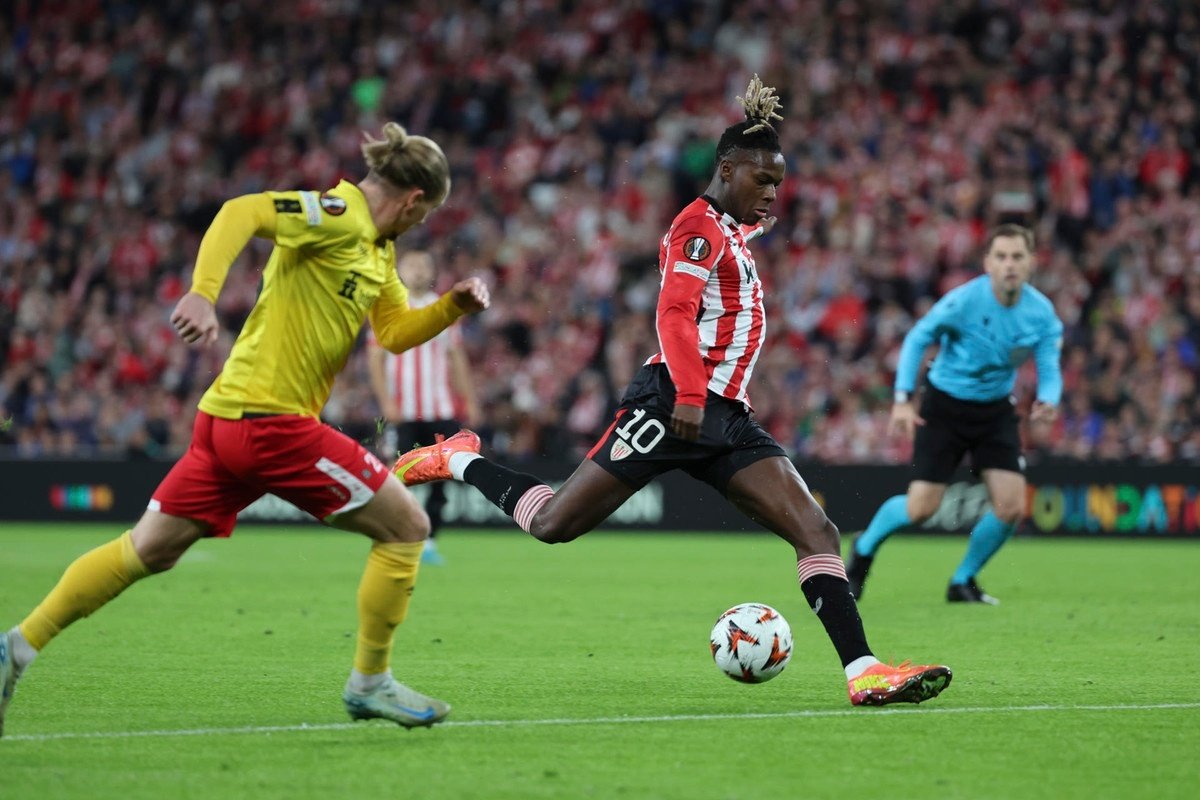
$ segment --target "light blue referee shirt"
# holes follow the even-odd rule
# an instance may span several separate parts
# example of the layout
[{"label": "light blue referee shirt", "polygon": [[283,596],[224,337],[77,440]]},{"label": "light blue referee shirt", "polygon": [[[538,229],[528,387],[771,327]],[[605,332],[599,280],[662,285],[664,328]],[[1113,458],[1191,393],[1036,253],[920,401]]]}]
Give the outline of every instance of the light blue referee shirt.
[{"label": "light blue referee shirt", "polygon": [[896,392],[913,393],[922,355],[927,347],[936,341],[941,347],[929,372],[929,381],[938,389],[960,400],[979,402],[990,402],[1008,397],[1012,392],[1018,368],[1032,355],[1035,359],[1038,378],[1037,401],[1058,405],[1062,392],[1060,361],[1063,326],[1047,297],[1027,283],[1022,287],[1019,300],[1011,307],[1003,306],[993,293],[990,276],[984,274],[947,293],[907,334],[901,349],[895,384]]}]

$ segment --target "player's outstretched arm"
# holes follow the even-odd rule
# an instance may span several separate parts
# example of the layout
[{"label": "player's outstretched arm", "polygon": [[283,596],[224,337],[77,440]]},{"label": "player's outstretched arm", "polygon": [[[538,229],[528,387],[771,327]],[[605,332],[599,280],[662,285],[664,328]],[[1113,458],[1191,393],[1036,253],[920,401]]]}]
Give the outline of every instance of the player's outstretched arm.
[{"label": "player's outstretched arm", "polygon": [[429,341],[463,315],[483,311],[490,305],[490,295],[487,287],[480,278],[470,278],[458,283],[433,303],[419,308],[409,307],[397,277],[394,282],[389,279],[369,313],[370,324],[380,345],[390,352],[399,353]]}]

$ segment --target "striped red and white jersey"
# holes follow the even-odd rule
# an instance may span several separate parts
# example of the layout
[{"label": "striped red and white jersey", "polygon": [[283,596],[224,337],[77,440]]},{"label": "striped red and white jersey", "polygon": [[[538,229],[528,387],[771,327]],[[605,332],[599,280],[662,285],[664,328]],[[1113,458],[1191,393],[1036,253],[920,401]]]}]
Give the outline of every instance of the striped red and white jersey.
[{"label": "striped red and white jersey", "polygon": [[[428,421],[454,419],[456,415],[455,397],[450,383],[450,351],[461,346],[461,333],[457,326],[451,326],[427,342],[398,354],[385,354],[385,379],[389,394],[397,406],[401,419],[405,421]],[[429,292],[410,297],[410,305],[417,308],[438,300],[437,294]]]},{"label": "striped red and white jersey", "polygon": [[707,391],[750,405],[746,390],[766,332],[762,285],[746,241],[756,228],[744,226],[705,197],[698,198],[679,213],[660,243],[661,286],[655,321],[661,350],[645,363],[665,363],[676,387],[676,403],[704,407]]}]

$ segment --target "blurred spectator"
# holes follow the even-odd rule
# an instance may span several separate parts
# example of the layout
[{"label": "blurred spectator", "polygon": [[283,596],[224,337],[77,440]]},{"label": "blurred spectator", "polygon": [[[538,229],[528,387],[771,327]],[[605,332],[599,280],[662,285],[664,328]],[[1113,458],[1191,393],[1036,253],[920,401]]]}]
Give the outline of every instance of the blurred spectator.
[{"label": "blurred spectator", "polygon": [[[975,275],[985,230],[1003,220],[1028,223],[1039,236],[1037,284],[1051,297],[1066,325],[1064,416],[1031,455],[1152,461],[1200,460],[1200,193],[1196,160],[1200,138],[1200,11],[1185,2],[820,3],[815,0],[749,0],[737,4],[583,1],[568,3],[271,3],[266,0],[142,3],[14,0],[0,12],[0,195],[0,445],[28,458],[114,452],[142,458],[176,454],[187,442],[195,406],[253,303],[268,247],[253,244],[233,267],[218,306],[227,330],[213,351],[188,350],[171,333],[166,314],[190,282],[191,258],[222,197],[271,188],[326,187],[357,170],[361,134],[393,118],[444,143],[455,173],[450,203],[428,221],[425,245],[443,268],[439,289],[468,274],[483,274],[493,287],[493,310],[463,325],[493,447],[511,454],[579,454],[599,432],[628,377],[657,348],[652,322],[658,241],[675,212],[704,187],[718,131],[739,117],[731,98],[756,69],[784,97],[783,145],[790,169],[777,200],[778,228],[753,248],[768,288],[769,336],[750,394],[765,425],[800,457],[835,461],[899,461],[911,447],[883,437],[897,347],[908,327],[942,293]],[[376,414],[361,350],[341,377],[325,416],[357,437],[373,438]],[[1027,404],[1033,376],[1024,373],[1017,390]]]}]

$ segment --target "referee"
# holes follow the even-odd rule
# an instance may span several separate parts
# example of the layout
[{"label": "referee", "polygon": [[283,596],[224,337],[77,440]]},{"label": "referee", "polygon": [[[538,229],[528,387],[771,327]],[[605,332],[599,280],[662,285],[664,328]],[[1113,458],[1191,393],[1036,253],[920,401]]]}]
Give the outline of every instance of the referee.
[{"label": "referee", "polygon": [[[937,511],[950,479],[965,454],[970,452],[973,468],[986,485],[992,507],[973,528],[965,556],[949,582],[947,601],[997,604],[998,600],[982,591],[975,576],[1013,533],[1024,514],[1026,487],[1017,418],[1011,393],[1019,366],[1033,356],[1038,374],[1037,397],[1029,418],[1036,423],[1053,422],[1063,387],[1059,363],[1063,327],[1048,298],[1028,284],[1033,265],[1034,238],[1029,228],[1004,223],[987,236],[983,274],[946,294],[907,334],[900,353],[890,431],[915,438],[913,460],[914,476],[905,495],[892,496],[882,504],[864,533],[853,544],[847,570],[852,593],[861,599],[864,583],[880,546],[893,531],[925,521]],[[926,348],[936,342],[941,348],[930,369],[919,413],[911,401],[919,366]]]}]

